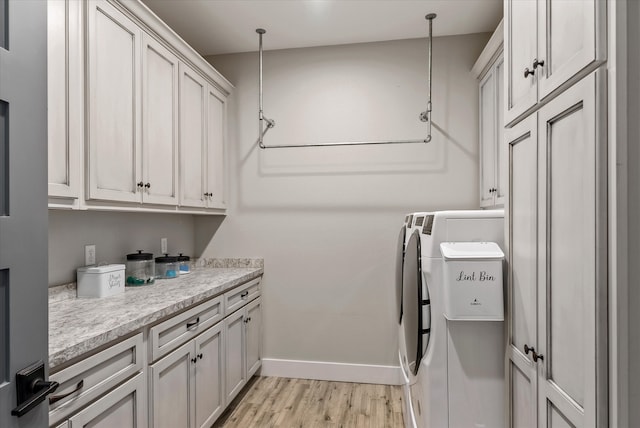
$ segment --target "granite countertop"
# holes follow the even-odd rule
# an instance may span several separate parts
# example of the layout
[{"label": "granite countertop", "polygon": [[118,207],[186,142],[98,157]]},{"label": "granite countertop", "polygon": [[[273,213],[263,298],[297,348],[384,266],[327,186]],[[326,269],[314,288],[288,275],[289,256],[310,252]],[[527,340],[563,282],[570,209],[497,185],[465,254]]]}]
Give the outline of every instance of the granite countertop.
[{"label": "granite countertop", "polygon": [[[112,341],[142,328],[160,319],[214,296],[263,274],[263,267],[243,267],[227,268],[201,267],[194,269],[191,273],[175,279],[156,280],[153,285],[136,287],[126,287],[125,292],[118,295],[100,298],[61,298],[57,296],[49,299],[49,367],[53,368]],[[63,292],[68,296],[70,291],[68,286]]]}]

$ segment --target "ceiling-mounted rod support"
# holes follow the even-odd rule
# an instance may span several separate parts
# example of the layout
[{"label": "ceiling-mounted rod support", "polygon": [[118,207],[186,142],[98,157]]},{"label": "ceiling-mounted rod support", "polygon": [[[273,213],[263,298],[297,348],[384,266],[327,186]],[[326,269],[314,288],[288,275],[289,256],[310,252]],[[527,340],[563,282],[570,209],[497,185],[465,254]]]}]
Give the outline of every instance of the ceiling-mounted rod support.
[{"label": "ceiling-mounted rod support", "polygon": [[420,120],[427,123],[427,141],[431,141],[431,123],[432,101],[432,37],[433,37],[432,33],[433,19],[435,19],[437,15],[434,13],[428,13],[425,17],[429,24],[428,51],[428,84],[427,103],[426,110],[420,114]]},{"label": "ceiling-mounted rod support", "polygon": [[[259,135],[256,142],[261,149],[282,148],[325,147],[365,145],[399,144],[428,143],[431,141],[432,84],[432,30],[433,20],[438,16],[434,13],[429,13],[424,17],[429,23],[428,54],[428,97],[426,110],[419,115],[420,120],[427,123],[427,135],[425,139],[409,140],[379,141],[362,141],[342,142],[311,144],[281,145],[274,145],[268,146],[264,145],[264,137],[270,128],[275,127],[275,121],[265,117],[263,110],[263,36],[267,31],[261,28],[256,29],[256,32],[259,36]],[[266,129],[264,125],[266,121]]]},{"label": "ceiling-mounted rod support", "polygon": [[[264,116],[263,109],[263,43],[262,39],[267,30],[259,28],[255,30],[259,37],[259,134],[258,141],[259,147],[263,149],[265,148],[263,141],[264,136],[271,128],[275,127],[275,121],[269,119]],[[264,122],[266,122],[267,126],[265,130],[264,126]]]}]

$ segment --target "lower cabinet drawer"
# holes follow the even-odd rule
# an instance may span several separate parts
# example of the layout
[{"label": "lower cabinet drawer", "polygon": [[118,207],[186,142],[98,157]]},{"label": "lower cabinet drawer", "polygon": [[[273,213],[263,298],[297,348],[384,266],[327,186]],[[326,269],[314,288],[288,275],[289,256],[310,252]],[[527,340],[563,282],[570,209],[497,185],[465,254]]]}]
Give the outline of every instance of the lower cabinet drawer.
[{"label": "lower cabinet drawer", "polygon": [[135,336],[131,337],[50,376],[50,380],[58,382],[60,385],[53,395],[49,395],[49,425],[54,425],[105,393],[110,389],[143,369],[143,335],[140,333]]},{"label": "lower cabinet drawer", "polygon": [[118,387],[70,418],[71,428],[86,427],[140,428],[146,426],[146,409],[147,401],[145,376],[140,372],[137,376]]},{"label": "lower cabinet drawer", "polygon": [[224,315],[224,310],[222,302],[222,295],[214,298],[169,319],[151,328],[149,332],[149,340],[150,344],[149,361],[150,363],[176,349],[181,345],[207,329],[223,319]]},{"label": "lower cabinet drawer", "polygon": [[247,303],[260,295],[260,277],[250,281],[231,290],[224,294],[225,308],[225,314],[228,315],[234,311],[242,307]]}]

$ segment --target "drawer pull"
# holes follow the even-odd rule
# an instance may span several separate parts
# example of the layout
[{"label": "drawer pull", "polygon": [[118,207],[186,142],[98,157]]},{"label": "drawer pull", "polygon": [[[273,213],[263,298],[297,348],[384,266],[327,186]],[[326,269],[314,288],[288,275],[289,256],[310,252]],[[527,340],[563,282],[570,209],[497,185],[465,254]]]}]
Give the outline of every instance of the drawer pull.
[{"label": "drawer pull", "polygon": [[241,297],[243,300],[247,298],[249,294],[249,291],[244,291],[241,295]]},{"label": "drawer pull", "polygon": [[199,323],[199,317],[195,319],[197,320],[187,323],[186,326],[187,330],[188,330],[198,325]]},{"label": "drawer pull", "polygon": [[84,385],[84,380],[80,380],[76,385],[75,389],[65,394],[53,396],[49,398],[49,404],[51,405],[69,396],[74,394],[82,389]]}]

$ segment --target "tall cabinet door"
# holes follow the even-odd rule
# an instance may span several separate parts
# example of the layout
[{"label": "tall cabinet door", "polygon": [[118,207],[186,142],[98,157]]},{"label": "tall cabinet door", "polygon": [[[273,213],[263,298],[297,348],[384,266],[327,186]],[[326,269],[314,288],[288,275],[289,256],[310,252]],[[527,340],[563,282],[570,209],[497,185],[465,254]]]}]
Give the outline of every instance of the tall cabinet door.
[{"label": "tall cabinet door", "polygon": [[225,127],[226,121],[226,97],[217,89],[209,85],[208,90],[208,97],[207,114],[208,118],[207,127],[207,164],[206,173],[208,200],[208,206],[211,208],[226,208],[226,201],[224,185],[224,147],[226,131]]},{"label": "tall cabinet door", "polygon": [[592,74],[575,85],[542,109],[538,115],[541,146],[540,160],[544,165],[539,176],[541,192],[539,208],[540,224],[540,260],[538,274],[538,370],[538,399],[539,419],[543,426],[556,427],[564,426],[587,427],[604,426],[607,420],[606,407],[607,370],[606,313],[607,274],[606,237],[607,224],[606,211],[606,147],[598,136],[599,130],[597,107],[598,103],[596,74]]},{"label": "tall cabinet door", "polygon": [[180,63],[180,190],[180,202],[181,206],[198,207],[205,207],[207,202],[205,186],[206,144],[206,129],[207,83],[205,79],[185,64]]},{"label": "tall cabinet door", "polygon": [[212,426],[213,422],[222,412],[225,404],[224,379],[225,372],[224,367],[223,323],[219,323],[196,338],[195,342],[197,363],[196,362],[195,393],[195,405],[196,409],[195,426],[199,428]]},{"label": "tall cabinet door", "polygon": [[133,22],[105,0],[93,0],[89,2],[88,23],[88,56],[89,70],[87,83],[89,118],[89,144],[88,199],[97,199],[132,202],[140,201],[140,188],[138,184],[141,180],[140,170],[141,166],[140,133],[140,100],[141,96],[140,79],[140,61],[141,31]]},{"label": "tall cabinet door", "polygon": [[81,146],[84,140],[83,132],[84,110],[83,98],[82,19],[82,2],[65,0],[48,3],[47,33],[48,51],[48,176],[48,193],[50,197],[78,198],[80,189],[81,153]]},{"label": "tall cabinet door", "polygon": [[149,203],[178,205],[178,79],[179,73],[178,58],[149,35],[144,34],[142,63],[143,79],[142,109],[143,113],[142,137],[143,179],[144,184],[143,201]]},{"label": "tall cabinet door", "polygon": [[525,350],[536,345],[536,334],[537,268],[538,262],[537,251],[538,229],[537,214],[538,194],[537,177],[538,141],[536,115],[535,114],[507,131],[505,136],[509,149],[510,176],[508,198],[508,252],[509,256],[508,271],[508,346],[507,350],[508,360],[507,377],[510,391],[509,410],[509,426],[515,428],[537,427],[536,399],[537,369]]}]

